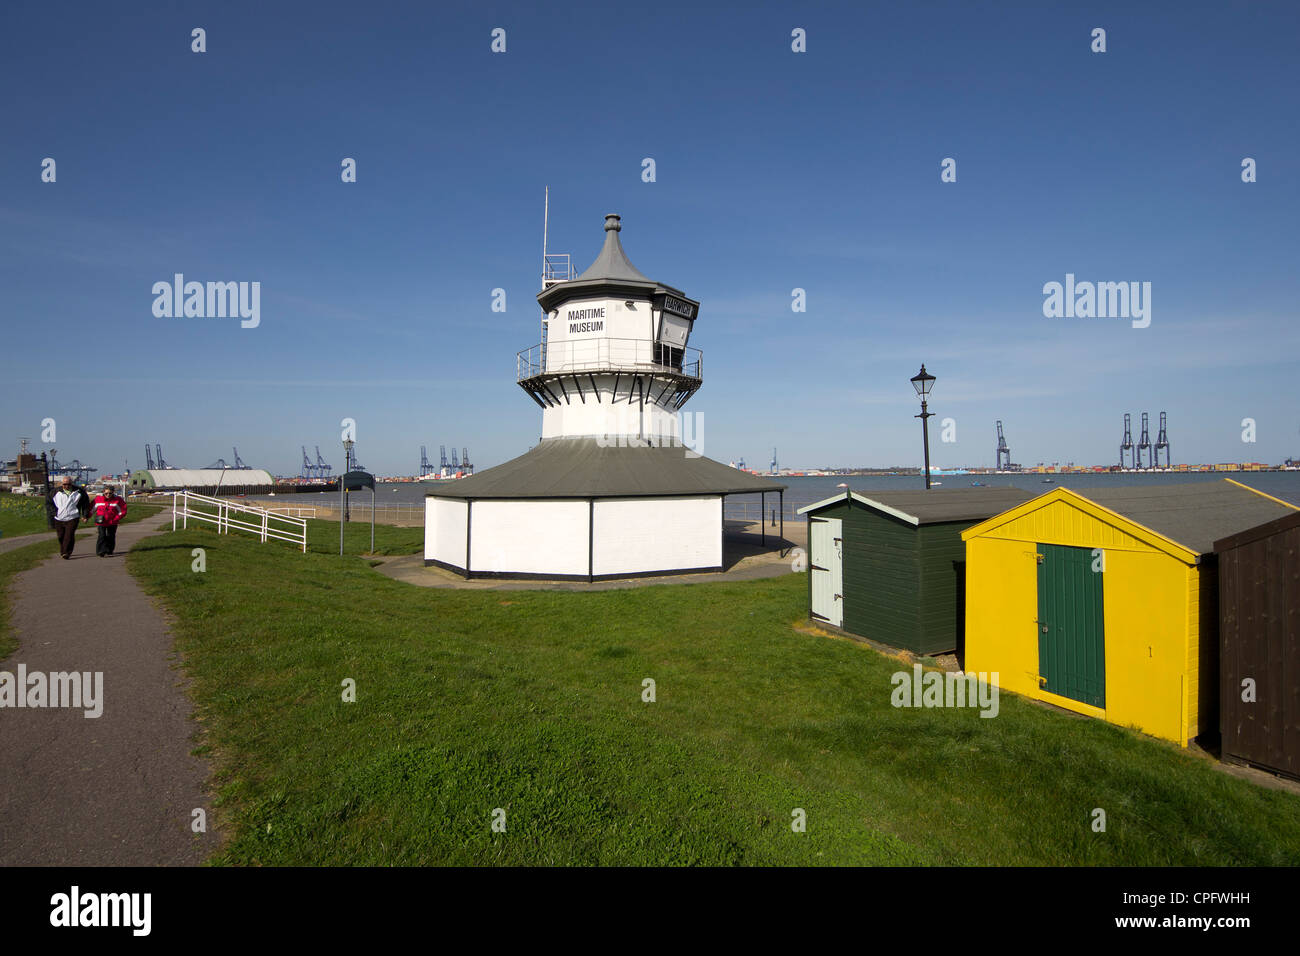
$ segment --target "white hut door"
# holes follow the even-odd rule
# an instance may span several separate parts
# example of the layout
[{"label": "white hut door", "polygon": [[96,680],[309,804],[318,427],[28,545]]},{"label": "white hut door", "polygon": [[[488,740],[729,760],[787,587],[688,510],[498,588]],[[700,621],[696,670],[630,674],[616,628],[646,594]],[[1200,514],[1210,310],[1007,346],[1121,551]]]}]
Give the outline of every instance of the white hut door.
[{"label": "white hut door", "polygon": [[842,570],[842,519],[814,518],[810,518],[810,560],[811,610],[813,614],[838,627],[843,625]]}]

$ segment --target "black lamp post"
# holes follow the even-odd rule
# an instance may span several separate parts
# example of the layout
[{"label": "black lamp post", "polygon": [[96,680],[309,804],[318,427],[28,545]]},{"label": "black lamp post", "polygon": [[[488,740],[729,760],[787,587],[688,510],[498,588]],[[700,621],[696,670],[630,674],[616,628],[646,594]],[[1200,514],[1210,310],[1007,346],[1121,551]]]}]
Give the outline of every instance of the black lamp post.
[{"label": "black lamp post", "polygon": [[922,420],[923,428],[924,457],[925,467],[925,486],[928,491],[931,487],[928,440],[928,418],[933,416],[927,410],[927,404],[926,400],[936,378],[927,373],[923,363],[920,372],[910,380],[914,387],[917,394],[921,399],[921,413],[917,417]]},{"label": "black lamp post", "polygon": [[[354,443],[351,439],[345,439],[343,443],[345,452],[345,479],[342,484],[346,485],[346,475],[352,471],[352,458]],[[350,501],[347,496],[345,487],[344,494],[344,520],[350,520]]]}]

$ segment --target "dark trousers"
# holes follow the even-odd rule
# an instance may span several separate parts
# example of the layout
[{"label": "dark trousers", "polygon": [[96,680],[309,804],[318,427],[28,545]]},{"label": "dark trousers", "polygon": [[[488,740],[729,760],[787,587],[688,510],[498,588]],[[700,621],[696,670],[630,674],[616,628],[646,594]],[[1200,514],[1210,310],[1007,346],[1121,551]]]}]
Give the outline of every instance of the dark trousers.
[{"label": "dark trousers", "polygon": [[54,523],[61,554],[70,556],[73,552],[75,541],[75,534],[80,520],[75,518],[67,521],[58,520]]},{"label": "dark trousers", "polygon": [[102,555],[113,555],[115,548],[115,540],[117,525],[99,525],[96,549],[96,553]]}]

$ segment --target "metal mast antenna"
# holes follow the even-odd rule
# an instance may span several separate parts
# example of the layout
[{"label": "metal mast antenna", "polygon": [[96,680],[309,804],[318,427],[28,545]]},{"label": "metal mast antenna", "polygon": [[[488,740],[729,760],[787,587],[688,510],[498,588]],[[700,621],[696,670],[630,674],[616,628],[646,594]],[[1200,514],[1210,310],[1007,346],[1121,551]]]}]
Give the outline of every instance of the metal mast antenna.
[{"label": "metal mast antenna", "polygon": [[[548,271],[547,251],[549,216],[549,186],[546,185],[544,195],[544,211],[542,288],[545,289],[547,285]],[[539,340],[542,346],[542,357],[544,361],[547,337],[546,332],[546,314],[544,309],[540,311],[540,321],[541,327]]]}]

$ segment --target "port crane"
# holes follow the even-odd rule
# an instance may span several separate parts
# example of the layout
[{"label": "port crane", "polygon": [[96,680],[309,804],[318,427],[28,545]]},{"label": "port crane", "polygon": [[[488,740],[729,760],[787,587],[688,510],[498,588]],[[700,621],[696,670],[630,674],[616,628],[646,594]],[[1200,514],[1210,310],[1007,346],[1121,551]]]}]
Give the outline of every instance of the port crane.
[{"label": "port crane", "polygon": [[1008,444],[1004,435],[1002,420],[996,421],[997,437],[997,444],[995,450],[995,471],[1011,470],[1011,458]]},{"label": "port crane", "polygon": [[473,470],[473,467],[470,463],[467,447],[462,446],[462,451],[461,470],[467,474],[471,474]]},{"label": "port crane", "polygon": [[1167,436],[1167,414],[1164,410],[1160,414],[1158,437],[1155,446],[1154,467],[1160,467],[1160,453],[1163,448],[1165,455],[1165,468],[1171,467],[1170,446]]},{"label": "port crane", "polygon": [[315,446],[316,458],[317,477],[328,479],[331,475],[332,467],[324,461],[318,445]]},{"label": "port crane", "polygon": [[154,461],[150,447],[146,442],[144,447],[146,458],[146,469],[151,471],[155,469]]},{"label": "port crane", "polygon": [[425,446],[421,445],[420,450],[421,455],[419,477],[424,477],[428,475],[432,472],[433,468],[427,457],[427,451]]},{"label": "port crane", "polygon": [[[1152,467],[1152,446],[1149,435],[1149,413],[1143,412],[1141,416],[1141,432],[1139,441],[1136,447],[1135,467],[1139,469]],[[1146,466],[1143,465],[1143,453],[1144,449],[1146,453]]]},{"label": "port crane", "polygon": [[1122,441],[1120,447],[1120,459],[1119,464],[1121,469],[1125,467],[1125,452],[1128,451],[1130,455],[1130,462],[1129,467],[1136,467],[1133,456],[1135,447],[1132,439],[1131,428],[1131,413],[1124,413],[1124,431]]},{"label": "port crane", "polygon": [[71,476],[79,483],[84,484],[92,480],[94,474],[99,471],[96,467],[82,464],[77,458],[67,463],[61,463],[56,459],[57,449],[52,448],[49,454],[48,470],[50,475],[63,476]]}]

